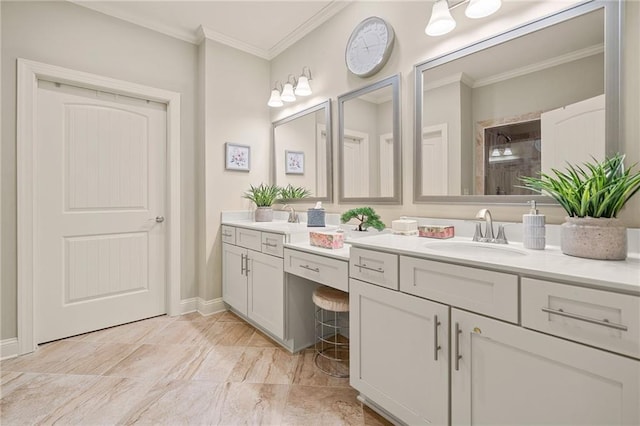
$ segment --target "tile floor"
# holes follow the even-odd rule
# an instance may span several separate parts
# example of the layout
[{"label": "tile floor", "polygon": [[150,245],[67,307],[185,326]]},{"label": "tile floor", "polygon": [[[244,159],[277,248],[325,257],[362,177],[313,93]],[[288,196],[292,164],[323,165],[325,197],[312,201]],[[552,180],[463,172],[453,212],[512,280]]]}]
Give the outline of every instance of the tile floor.
[{"label": "tile floor", "polygon": [[385,425],[389,423],[359,402],[347,379],[331,378],[314,367],[312,349],[291,355],[234,314],[224,312],[205,317],[197,313],[172,318],[164,316],[124,325],[42,345],[35,353],[1,362],[0,425],[42,424],[203,424],[322,425]]}]

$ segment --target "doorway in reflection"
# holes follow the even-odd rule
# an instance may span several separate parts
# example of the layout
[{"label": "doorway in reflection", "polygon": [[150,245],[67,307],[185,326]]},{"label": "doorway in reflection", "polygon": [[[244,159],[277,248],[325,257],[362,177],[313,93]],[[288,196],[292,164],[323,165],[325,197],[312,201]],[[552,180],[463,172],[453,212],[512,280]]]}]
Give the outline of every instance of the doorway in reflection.
[{"label": "doorway in reflection", "polygon": [[517,186],[521,184],[519,176],[537,176],[541,169],[541,122],[540,119],[485,128],[484,133],[484,168],[485,172],[484,189],[484,195],[530,195],[531,191]]}]

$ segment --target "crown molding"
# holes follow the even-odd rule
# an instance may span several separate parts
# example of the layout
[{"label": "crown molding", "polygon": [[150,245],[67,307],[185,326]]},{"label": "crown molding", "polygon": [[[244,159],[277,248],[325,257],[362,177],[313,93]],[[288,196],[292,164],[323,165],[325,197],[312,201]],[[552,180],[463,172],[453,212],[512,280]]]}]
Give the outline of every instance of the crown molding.
[{"label": "crown molding", "polygon": [[493,84],[506,80],[557,66],[598,54],[603,53],[604,51],[604,44],[599,44],[562,55],[540,62],[482,79],[477,79],[471,88],[476,88]]},{"label": "crown molding", "polygon": [[96,2],[76,0],[66,0],[72,3],[131,23],[198,46],[206,38],[254,55],[267,60],[271,60],[332,17],[351,4],[355,0],[334,0],[312,17],[294,30],[270,49],[263,49],[205,27],[201,25],[194,31],[182,30],[147,19],[127,13],[110,6],[108,2]]},{"label": "crown molding", "polygon": [[355,0],[334,0],[326,6],[314,16],[298,27],[269,50],[267,59],[271,60],[290,47],[305,36],[314,30],[351,4]]},{"label": "crown molding", "polygon": [[463,72],[461,73],[457,73],[447,77],[424,84],[424,89],[425,91],[434,89],[440,87],[455,83],[461,82],[467,86],[474,87],[474,80],[470,76]]},{"label": "crown molding", "polygon": [[234,38],[227,36],[226,35],[205,27],[201,25],[197,32],[197,39],[196,44],[200,44],[205,38],[237,49],[253,55],[268,60],[272,59],[271,58],[268,51],[238,40]]}]

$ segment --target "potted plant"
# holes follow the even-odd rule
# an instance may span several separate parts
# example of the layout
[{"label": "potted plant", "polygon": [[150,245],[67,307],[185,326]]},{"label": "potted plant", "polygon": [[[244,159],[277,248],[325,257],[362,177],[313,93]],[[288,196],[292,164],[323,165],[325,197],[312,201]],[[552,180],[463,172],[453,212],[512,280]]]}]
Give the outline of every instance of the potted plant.
[{"label": "potted plant", "polygon": [[258,186],[250,185],[250,189],[244,193],[244,197],[254,202],[257,207],[255,214],[255,222],[269,222],[273,220],[273,210],[271,206],[277,199],[280,193],[280,188],[275,185],[269,185],[262,183]]},{"label": "potted plant", "polygon": [[295,187],[289,183],[287,186],[280,188],[280,197],[279,201],[284,202],[288,202],[309,197],[312,194],[309,190],[303,187]]},{"label": "potted plant", "polygon": [[616,217],[625,204],[640,188],[640,172],[630,173],[635,164],[626,170],[624,166],[624,155],[617,154],[600,162],[584,163],[584,167],[568,165],[565,171],[552,170],[552,175],[541,173],[539,177],[520,177],[525,187],[539,193],[550,195],[564,208],[568,215],[561,229],[561,250],[566,254],[581,257],[610,260],[624,260],[627,254],[627,230]]},{"label": "potted plant", "polygon": [[370,226],[380,231],[384,230],[385,224],[380,220],[380,216],[370,207],[361,207],[349,210],[341,215],[341,222],[346,223],[353,219],[357,219],[359,223],[355,231],[366,231]]}]

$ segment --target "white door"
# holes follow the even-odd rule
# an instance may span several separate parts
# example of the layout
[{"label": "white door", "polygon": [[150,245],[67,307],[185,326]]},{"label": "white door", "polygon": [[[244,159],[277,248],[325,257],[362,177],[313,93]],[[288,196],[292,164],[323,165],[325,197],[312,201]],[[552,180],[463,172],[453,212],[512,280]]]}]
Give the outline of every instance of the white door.
[{"label": "white door", "polygon": [[388,133],[380,136],[379,159],[380,189],[379,197],[393,197],[394,193],[394,170],[393,133]]},{"label": "white door", "polygon": [[445,425],[449,423],[449,372],[448,347],[449,307],[441,304],[352,279],[349,282],[350,330],[350,385],[401,420],[411,425],[426,424]]},{"label": "white door", "polygon": [[602,161],[605,156],[605,94],[541,114],[541,171],[548,174],[553,168],[563,170],[567,167],[566,158],[572,158],[572,164],[580,165],[585,162],[592,162],[594,157],[597,161]]},{"label": "white door", "polygon": [[91,90],[41,81],[38,88],[34,150],[34,303],[36,344],[165,313],[165,226],[162,222],[165,213],[166,105]]},{"label": "white door", "polygon": [[[470,313],[452,309],[451,322],[452,326],[451,423],[458,425],[484,424],[490,425],[640,425],[640,362],[635,360]],[[456,335],[456,325],[460,332]]]},{"label": "white door", "polygon": [[261,253],[248,251],[248,291],[247,316],[262,326],[277,338],[284,339],[284,274],[282,258],[276,257]]},{"label": "white door", "polygon": [[368,138],[365,133],[351,131],[347,134],[345,129],[343,149],[344,159],[343,169],[344,179],[344,197],[365,197],[369,196],[369,159]]},{"label": "white door", "polygon": [[423,128],[422,144],[421,151],[422,177],[422,190],[421,195],[448,195],[448,147],[447,124],[441,124]]},{"label": "white door", "polygon": [[[248,251],[243,248],[229,244],[223,242],[222,265],[223,300],[243,315],[247,315],[247,274],[246,269],[248,265],[246,258]],[[240,231],[239,227],[236,231]]]}]

